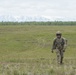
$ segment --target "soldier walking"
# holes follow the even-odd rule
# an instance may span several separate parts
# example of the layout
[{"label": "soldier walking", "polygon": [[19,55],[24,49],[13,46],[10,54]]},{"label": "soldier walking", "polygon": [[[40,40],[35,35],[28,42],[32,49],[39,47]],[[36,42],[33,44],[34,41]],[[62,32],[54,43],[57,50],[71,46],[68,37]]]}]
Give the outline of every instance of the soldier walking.
[{"label": "soldier walking", "polygon": [[67,44],[67,40],[66,39],[62,37],[62,33],[59,31],[57,31],[56,36],[56,37],[53,42],[52,50],[52,54],[54,49],[55,50],[57,55],[57,62],[61,64],[63,63],[63,55],[65,51]]}]

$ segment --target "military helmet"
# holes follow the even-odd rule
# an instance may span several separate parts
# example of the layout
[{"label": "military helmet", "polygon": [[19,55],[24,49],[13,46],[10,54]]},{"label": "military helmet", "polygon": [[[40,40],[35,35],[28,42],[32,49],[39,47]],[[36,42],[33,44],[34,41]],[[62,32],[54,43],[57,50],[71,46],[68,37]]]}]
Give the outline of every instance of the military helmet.
[{"label": "military helmet", "polygon": [[62,34],[59,30],[58,32],[57,30],[56,35],[62,35]]}]

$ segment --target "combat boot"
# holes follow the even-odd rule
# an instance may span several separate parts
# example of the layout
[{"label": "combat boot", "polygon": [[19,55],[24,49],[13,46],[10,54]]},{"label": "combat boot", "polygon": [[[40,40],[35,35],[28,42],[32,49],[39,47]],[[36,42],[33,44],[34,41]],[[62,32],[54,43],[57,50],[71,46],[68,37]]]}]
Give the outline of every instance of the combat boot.
[{"label": "combat boot", "polygon": [[63,64],[63,57],[61,57],[60,64]]}]

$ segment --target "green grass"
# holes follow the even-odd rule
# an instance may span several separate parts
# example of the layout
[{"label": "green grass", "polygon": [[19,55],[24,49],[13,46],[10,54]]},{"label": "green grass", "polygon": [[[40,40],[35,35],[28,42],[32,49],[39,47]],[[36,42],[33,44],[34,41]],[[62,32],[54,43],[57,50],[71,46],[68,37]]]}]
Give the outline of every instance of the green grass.
[{"label": "green grass", "polygon": [[[76,26],[37,26],[29,25],[31,26],[20,25],[12,26],[14,25],[10,25],[6,26],[0,26],[0,65],[1,63],[0,68],[0,75],[75,75],[76,73],[76,65],[75,67],[76,63]],[[61,65],[63,66],[57,64],[56,61],[56,56],[55,51],[53,55],[51,52],[51,50],[53,39],[55,38],[55,34],[58,30],[62,32],[63,33],[63,37],[67,38],[68,42],[68,46],[65,53],[64,58],[64,65]]]}]

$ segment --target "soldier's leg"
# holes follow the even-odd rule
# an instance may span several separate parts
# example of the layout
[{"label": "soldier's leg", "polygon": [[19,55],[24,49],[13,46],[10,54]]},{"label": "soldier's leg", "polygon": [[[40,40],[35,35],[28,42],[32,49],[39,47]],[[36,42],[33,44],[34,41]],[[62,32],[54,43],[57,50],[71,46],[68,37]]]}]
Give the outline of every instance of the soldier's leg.
[{"label": "soldier's leg", "polygon": [[60,61],[61,65],[63,62],[63,50],[60,51],[60,58],[61,56]]},{"label": "soldier's leg", "polygon": [[57,48],[56,52],[57,56],[57,62],[60,63],[60,52]]}]

